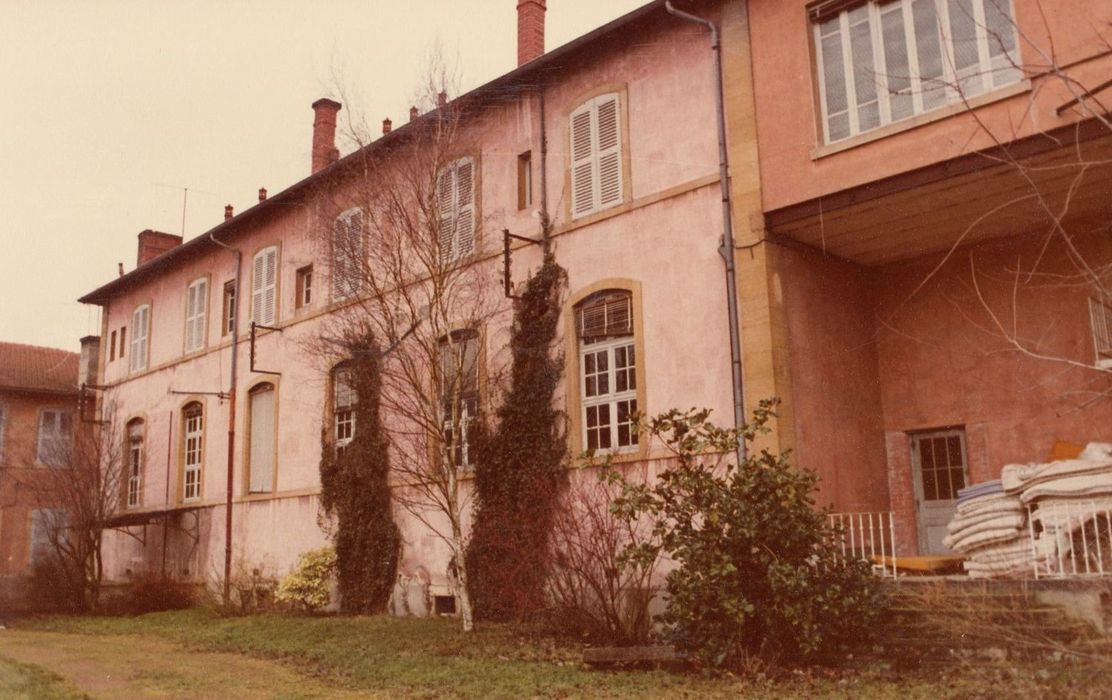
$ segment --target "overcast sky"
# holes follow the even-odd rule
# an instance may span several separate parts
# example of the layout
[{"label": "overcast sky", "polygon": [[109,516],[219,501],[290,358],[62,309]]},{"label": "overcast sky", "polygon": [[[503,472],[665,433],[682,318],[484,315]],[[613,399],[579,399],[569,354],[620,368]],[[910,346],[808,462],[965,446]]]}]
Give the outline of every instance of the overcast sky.
[{"label": "overcast sky", "polygon": [[[187,240],[219,223],[228,202],[239,212],[256,203],[259,186],[274,194],[309,174],[312,115],[310,104],[320,96],[338,97],[337,84],[344,87],[345,109],[377,125],[385,116],[403,124],[429,54],[438,44],[448,60],[458,65],[462,89],[468,90],[513,69],[516,63],[516,0],[303,0],[163,2],[0,0],[0,249],[5,269],[0,278],[0,340],[76,349],[80,336],[99,333],[97,309],[76,303],[76,298],[115,277],[118,261],[130,272],[136,261],[136,234],[146,228],[181,233],[184,188],[189,188],[184,230]],[[648,0],[548,0],[546,48],[551,50],[639,6]]]}]

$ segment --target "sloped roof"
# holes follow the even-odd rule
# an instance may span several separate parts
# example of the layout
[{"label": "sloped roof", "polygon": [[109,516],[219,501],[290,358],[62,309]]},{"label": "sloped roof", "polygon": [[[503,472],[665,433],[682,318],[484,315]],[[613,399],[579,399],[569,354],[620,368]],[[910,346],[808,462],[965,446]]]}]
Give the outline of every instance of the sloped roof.
[{"label": "sloped roof", "polygon": [[7,390],[76,395],[80,354],[59,349],[24,344],[0,342],[0,390]]},{"label": "sloped roof", "polygon": [[[216,248],[213,237],[229,242],[239,234],[247,232],[256,219],[300,204],[311,187],[357,164],[359,155],[392,145],[411,134],[414,125],[434,116],[435,110],[393,130],[363,147],[205,232],[159,255],[123,276],[116,278],[79,298],[79,303],[104,304],[113,296],[159,274],[163,270],[178,264],[192,256]],[[496,101],[510,97],[523,87],[530,88],[566,69],[566,62],[573,54],[605,43],[655,12],[663,12],[665,0],[649,0],[646,4],[518,67],[456,98],[453,102],[467,102],[483,100]],[[695,0],[675,0],[675,4],[690,10]]]}]

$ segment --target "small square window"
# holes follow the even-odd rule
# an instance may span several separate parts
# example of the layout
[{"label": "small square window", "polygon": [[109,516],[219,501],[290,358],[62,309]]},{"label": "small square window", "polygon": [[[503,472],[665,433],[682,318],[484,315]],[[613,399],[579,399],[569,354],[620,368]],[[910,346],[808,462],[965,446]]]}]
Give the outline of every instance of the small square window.
[{"label": "small square window", "polygon": [[301,308],[310,306],[312,302],[313,292],[313,265],[308,265],[297,270],[296,275],[296,293],[295,308]]}]

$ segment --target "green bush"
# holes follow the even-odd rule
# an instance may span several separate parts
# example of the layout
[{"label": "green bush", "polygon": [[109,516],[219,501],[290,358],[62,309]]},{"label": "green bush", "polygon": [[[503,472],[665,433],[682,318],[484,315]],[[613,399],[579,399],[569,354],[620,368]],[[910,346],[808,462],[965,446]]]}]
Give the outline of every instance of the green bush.
[{"label": "green bush", "polygon": [[808,659],[850,641],[861,640],[879,610],[879,592],[866,562],[843,560],[824,512],[816,508],[813,496],[818,477],[811,471],[791,467],[785,455],[749,451],[748,457],[738,465],[735,456],[740,439],[750,445],[773,414],[774,401],[763,401],[750,424],[741,430],[718,428],[708,421],[709,410],[671,411],[649,421],[643,429],[650,437],[663,442],[675,453],[675,464],[661,473],[653,485],[627,483],[614,505],[615,512],[627,519],[649,518],[653,528],[653,540],[625,550],[624,559],[637,562],[663,553],[679,565],[667,575],[668,609],[660,618],[665,638],[707,665],[739,669],[754,658],[775,661],[783,658]]},{"label": "green bush", "polygon": [[301,605],[308,613],[328,605],[331,601],[331,581],[337,567],[336,551],[330,546],[318,549],[306,551],[300,555],[297,566],[280,582],[274,597],[279,602]]}]

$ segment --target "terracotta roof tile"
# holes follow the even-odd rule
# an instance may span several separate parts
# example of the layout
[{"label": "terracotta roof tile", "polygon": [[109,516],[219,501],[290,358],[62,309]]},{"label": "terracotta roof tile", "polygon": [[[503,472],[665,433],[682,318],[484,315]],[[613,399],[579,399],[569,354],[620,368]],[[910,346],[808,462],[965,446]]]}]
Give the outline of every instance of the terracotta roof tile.
[{"label": "terracotta roof tile", "polygon": [[21,344],[0,342],[0,389],[9,389],[27,391],[41,391],[57,393],[77,394],[77,383],[80,354],[59,349]]}]

